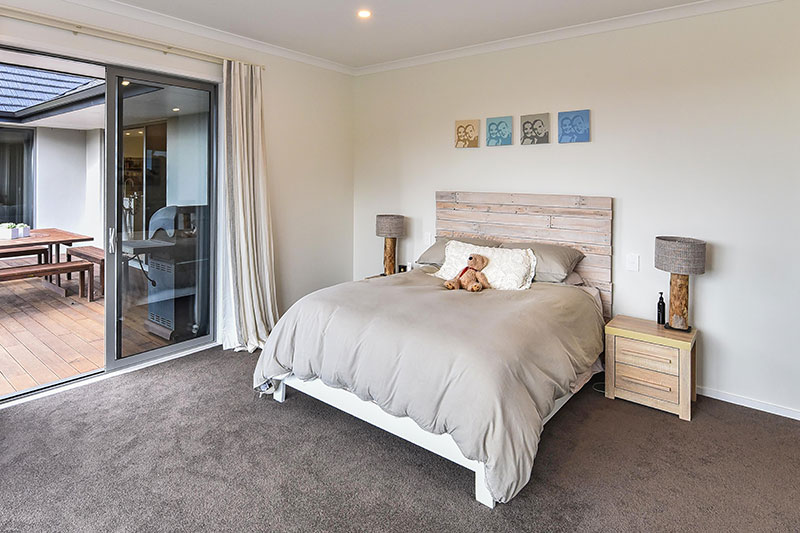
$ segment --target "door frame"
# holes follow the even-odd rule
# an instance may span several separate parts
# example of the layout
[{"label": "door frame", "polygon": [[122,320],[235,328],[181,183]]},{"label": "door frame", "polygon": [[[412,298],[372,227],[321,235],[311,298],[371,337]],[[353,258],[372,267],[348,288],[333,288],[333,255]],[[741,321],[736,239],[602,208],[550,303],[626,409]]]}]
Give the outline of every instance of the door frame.
[{"label": "door frame", "polygon": [[[106,65],[106,170],[105,183],[106,189],[104,226],[105,230],[105,368],[106,372],[215,343],[217,338],[216,309],[216,263],[218,246],[217,215],[217,189],[218,85],[214,83],[132,68]],[[124,358],[117,358],[121,351],[122,316],[119,278],[118,280],[122,219],[121,194],[122,157],[117,157],[122,147],[122,108],[119,104],[119,91],[118,78],[131,78],[208,91],[209,95],[208,175],[209,179],[209,284],[208,290],[209,306],[208,315],[209,327],[208,334]]]}]

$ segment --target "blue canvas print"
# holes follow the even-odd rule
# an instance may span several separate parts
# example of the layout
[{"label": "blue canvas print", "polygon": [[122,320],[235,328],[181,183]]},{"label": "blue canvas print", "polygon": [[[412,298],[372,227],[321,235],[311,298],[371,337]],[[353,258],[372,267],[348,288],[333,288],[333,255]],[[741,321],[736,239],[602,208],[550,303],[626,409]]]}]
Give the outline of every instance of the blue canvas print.
[{"label": "blue canvas print", "polygon": [[486,146],[504,146],[512,144],[512,116],[503,116],[505,117],[486,118]]},{"label": "blue canvas print", "polygon": [[590,110],[577,110],[579,111],[558,112],[559,143],[590,142]]}]

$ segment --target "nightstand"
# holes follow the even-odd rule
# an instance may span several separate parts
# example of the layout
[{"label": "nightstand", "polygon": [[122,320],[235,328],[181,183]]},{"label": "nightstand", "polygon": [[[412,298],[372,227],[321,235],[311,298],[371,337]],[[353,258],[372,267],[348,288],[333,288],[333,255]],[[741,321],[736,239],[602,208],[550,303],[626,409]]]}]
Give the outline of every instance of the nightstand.
[{"label": "nightstand", "polygon": [[695,345],[697,330],[693,328],[690,332],[669,330],[653,321],[619,315],[612,319],[605,327],[606,339],[605,361],[606,371],[605,396],[611,399],[620,398],[679,415],[682,420],[691,420],[691,402],[696,400],[696,360]]}]

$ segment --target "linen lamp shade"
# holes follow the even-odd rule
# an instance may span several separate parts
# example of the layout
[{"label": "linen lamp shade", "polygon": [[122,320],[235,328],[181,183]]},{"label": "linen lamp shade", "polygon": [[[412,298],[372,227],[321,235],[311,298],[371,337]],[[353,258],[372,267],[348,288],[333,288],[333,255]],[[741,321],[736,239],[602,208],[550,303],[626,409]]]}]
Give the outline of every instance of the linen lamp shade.
[{"label": "linen lamp shade", "polygon": [[380,237],[396,238],[404,236],[404,216],[391,214],[381,214],[376,216],[376,235]]},{"label": "linen lamp shade", "polygon": [[654,264],[656,268],[663,271],[670,272],[670,288],[669,323],[664,327],[688,331],[692,329],[688,324],[689,275],[705,273],[706,253],[706,243],[701,240],[683,237],[667,236],[656,236],[655,241],[655,257]]},{"label": "linen lamp shade", "polygon": [[380,237],[384,237],[384,275],[390,275],[395,273],[396,267],[396,239],[404,235],[404,216],[392,214],[380,214],[376,216],[376,235]]},{"label": "linen lamp shade", "polygon": [[672,273],[688,275],[693,274],[701,274],[705,272],[706,249],[706,242],[690,238],[667,236],[658,236],[655,240],[655,267],[660,270]]}]

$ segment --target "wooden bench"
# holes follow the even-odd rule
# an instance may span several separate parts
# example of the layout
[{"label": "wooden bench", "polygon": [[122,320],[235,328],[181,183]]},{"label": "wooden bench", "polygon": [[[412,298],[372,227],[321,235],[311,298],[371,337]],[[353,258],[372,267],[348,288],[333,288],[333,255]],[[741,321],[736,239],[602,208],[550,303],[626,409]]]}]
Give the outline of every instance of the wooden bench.
[{"label": "wooden bench", "polygon": [[[105,253],[103,249],[92,246],[84,246],[82,247],[77,247],[67,248],[66,253],[66,258],[67,262],[71,262],[73,256],[86,261],[99,265],[100,269],[100,294],[104,296],[104,269]],[[68,275],[68,280],[72,277]]]},{"label": "wooden bench", "polygon": [[[70,274],[76,272],[80,273],[79,284],[79,293],[80,297],[87,297],[89,302],[94,301],[94,264],[87,261],[72,261],[74,262],[53,263],[38,265],[32,265],[0,269],[0,282],[35,278],[39,277],[44,278],[48,276],[64,274]],[[88,293],[86,280],[88,276]]]},{"label": "wooden bench", "polygon": [[12,258],[35,255],[37,256],[37,264],[50,263],[49,250],[48,246],[33,246],[35,247],[30,247],[8,248],[0,251],[0,259]]}]

